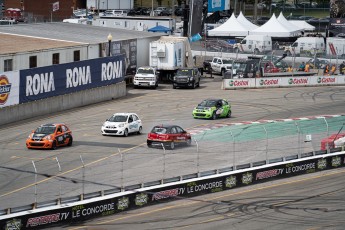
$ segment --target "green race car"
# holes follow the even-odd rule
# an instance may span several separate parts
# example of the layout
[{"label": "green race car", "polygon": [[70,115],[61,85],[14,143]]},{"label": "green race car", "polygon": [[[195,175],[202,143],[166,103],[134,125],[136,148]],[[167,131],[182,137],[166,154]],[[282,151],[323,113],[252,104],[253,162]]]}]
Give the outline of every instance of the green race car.
[{"label": "green race car", "polygon": [[192,113],[194,118],[198,118],[215,119],[223,117],[231,117],[231,106],[226,99],[206,99],[201,102],[198,106],[194,108],[193,113]]}]

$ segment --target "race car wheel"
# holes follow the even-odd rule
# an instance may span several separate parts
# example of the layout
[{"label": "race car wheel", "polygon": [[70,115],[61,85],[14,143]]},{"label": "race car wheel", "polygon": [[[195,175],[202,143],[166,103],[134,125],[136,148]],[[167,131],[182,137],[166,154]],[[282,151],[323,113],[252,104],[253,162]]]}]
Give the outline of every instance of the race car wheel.
[{"label": "race car wheel", "polygon": [[169,148],[172,150],[175,149],[175,145],[174,142],[170,142]]},{"label": "race car wheel", "polygon": [[227,114],[227,118],[230,118],[231,116],[231,111],[229,110]]},{"label": "race car wheel", "polygon": [[147,141],[147,145],[150,149],[152,147],[152,143],[149,141]]},{"label": "race car wheel", "polygon": [[137,133],[139,136],[142,132],[142,126],[140,126],[138,131],[137,132]]},{"label": "race car wheel", "polygon": [[73,138],[71,136],[69,139],[68,145],[67,143],[68,146],[72,146],[73,140]]},{"label": "race car wheel", "polygon": [[124,132],[123,136],[127,137],[128,135],[128,129],[125,129]]},{"label": "race car wheel", "polygon": [[215,120],[217,119],[217,116],[215,111],[212,115],[212,119]]},{"label": "race car wheel", "polygon": [[54,150],[58,149],[57,148],[56,142],[55,140],[52,144],[52,145],[51,149]]},{"label": "race car wheel", "polygon": [[188,139],[186,143],[188,146],[191,145],[192,142],[191,139]]}]

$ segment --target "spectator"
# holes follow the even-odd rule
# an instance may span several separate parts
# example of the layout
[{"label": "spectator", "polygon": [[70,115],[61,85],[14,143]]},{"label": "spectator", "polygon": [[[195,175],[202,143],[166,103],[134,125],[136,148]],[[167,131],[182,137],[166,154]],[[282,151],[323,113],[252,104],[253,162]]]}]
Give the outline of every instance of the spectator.
[{"label": "spectator", "polygon": [[293,69],[291,65],[289,65],[289,67],[287,69],[288,72],[293,72]]},{"label": "spectator", "polygon": [[307,72],[311,71],[310,70],[310,64],[308,62],[305,66],[305,67],[304,71]]},{"label": "spectator", "polygon": [[299,67],[298,71],[304,71],[305,69],[305,64],[306,63],[302,62]]},{"label": "spectator", "polygon": [[339,69],[340,74],[345,74],[345,61],[344,61],[340,64]]},{"label": "spectator", "polygon": [[334,63],[331,68],[330,75],[335,75],[336,69],[336,67]]},{"label": "spectator", "polygon": [[330,69],[329,65],[330,64],[326,64],[324,68],[324,75],[329,75],[329,70],[330,72],[329,67]]}]

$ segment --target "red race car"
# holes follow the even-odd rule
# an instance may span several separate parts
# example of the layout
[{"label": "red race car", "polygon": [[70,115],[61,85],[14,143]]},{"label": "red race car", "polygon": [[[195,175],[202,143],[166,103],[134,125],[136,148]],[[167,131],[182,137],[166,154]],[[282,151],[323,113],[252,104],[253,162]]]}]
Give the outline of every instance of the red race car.
[{"label": "red race car", "polygon": [[150,133],[148,134],[147,141],[147,146],[150,147],[157,146],[162,147],[162,144],[167,147],[171,149],[175,149],[175,145],[185,144],[183,145],[190,145],[191,143],[191,137],[190,133],[189,133],[179,126],[175,125],[156,125],[158,126],[154,126]]},{"label": "red race car", "polygon": [[40,126],[29,135],[26,141],[26,145],[28,149],[33,149],[31,148],[40,149],[55,149],[60,146],[71,146],[73,141],[72,133],[70,129],[64,124],[59,123],[61,124],[45,124]]}]

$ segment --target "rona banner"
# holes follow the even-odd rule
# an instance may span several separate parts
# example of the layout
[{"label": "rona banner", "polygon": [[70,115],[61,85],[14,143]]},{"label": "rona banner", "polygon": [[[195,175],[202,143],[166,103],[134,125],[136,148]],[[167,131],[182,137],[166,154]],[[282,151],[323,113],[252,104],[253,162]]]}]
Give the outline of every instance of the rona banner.
[{"label": "rona banner", "polygon": [[95,59],[50,66],[30,69],[20,71],[20,82],[19,103],[24,103],[28,102],[79,91],[108,85],[118,83],[124,80],[125,74],[125,58],[123,54],[120,55]]}]

